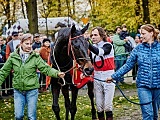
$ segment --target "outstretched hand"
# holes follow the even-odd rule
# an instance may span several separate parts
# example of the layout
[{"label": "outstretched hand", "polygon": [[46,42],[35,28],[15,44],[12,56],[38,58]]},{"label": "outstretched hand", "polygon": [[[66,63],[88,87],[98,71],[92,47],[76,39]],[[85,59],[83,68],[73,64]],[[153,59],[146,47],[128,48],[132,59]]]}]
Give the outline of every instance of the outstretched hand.
[{"label": "outstretched hand", "polygon": [[110,77],[108,78],[107,78],[106,82],[109,83],[110,83],[114,80]]},{"label": "outstretched hand", "polygon": [[58,75],[58,77],[63,78],[64,78],[65,74],[64,72],[59,72]]}]

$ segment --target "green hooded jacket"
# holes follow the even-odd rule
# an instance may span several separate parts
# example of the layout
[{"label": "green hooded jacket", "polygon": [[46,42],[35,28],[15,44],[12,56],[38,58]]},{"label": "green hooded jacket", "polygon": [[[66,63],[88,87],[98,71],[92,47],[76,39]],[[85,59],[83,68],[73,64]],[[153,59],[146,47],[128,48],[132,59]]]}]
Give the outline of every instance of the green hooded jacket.
[{"label": "green hooded jacket", "polygon": [[114,35],[112,41],[113,39],[114,51],[115,51],[114,54],[117,55],[124,54],[125,53],[125,49],[124,44],[127,43],[123,40],[121,40],[118,34],[116,34]]},{"label": "green hooded jacket", "polygon": [[0,85],[2,84],[5,79],[10,73],[11,70],[13,70],[13,81],[12,79],[13,88],[21,91],[25,91],[33,89],[39,88],[39,82],[38,78],[37,73],[36,74],[37,69],[41,71],[41,73],[45,74],[45,75],[53,77],[58,78],[58,75],[59,71],[55,69],[50,67],[40,56],[38,53],[32,52],[30,54],[26,61],[23,64],[21,58],[19,54],[19,50],[18,48],[15,52],[11,53],[9,58],[7,60],[3,66],[0,70]]}]

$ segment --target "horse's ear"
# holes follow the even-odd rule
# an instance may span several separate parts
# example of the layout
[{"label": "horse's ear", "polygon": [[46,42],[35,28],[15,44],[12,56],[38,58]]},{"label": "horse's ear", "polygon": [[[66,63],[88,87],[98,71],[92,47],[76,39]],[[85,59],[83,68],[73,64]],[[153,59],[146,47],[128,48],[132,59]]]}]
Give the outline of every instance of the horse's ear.
[{"label": "horse's ear", "polygon": [[71,34],[75,32],[76,30],[76,28],[74,24],[71,29]]},{"label": "horse's ear", "polygon": [[89,24],[91,23],[88,23],[81,31],[83,35],[87,29],[88,31]]}]

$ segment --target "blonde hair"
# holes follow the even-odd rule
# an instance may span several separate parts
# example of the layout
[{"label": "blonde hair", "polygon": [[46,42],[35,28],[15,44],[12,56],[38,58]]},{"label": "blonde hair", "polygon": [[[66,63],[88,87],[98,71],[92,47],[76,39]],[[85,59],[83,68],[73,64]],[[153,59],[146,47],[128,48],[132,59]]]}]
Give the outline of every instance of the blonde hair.
[{"label": "blonde hair", "polygon": [[159,32],[156,28],[155,30],[155,27],[153,25],[149,24],[144,24],[146,25],[142,25],[141,28],[142,29],[143,29],[149,32],[153,32],[154,41],[156,39],[157,41]]}]

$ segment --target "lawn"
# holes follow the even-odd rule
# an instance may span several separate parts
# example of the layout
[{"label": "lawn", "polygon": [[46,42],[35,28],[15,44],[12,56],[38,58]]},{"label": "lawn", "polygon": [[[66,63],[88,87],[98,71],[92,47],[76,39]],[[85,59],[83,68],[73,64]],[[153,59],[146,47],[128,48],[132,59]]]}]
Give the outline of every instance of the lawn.
[{"label": "lawn", "polygon": [[[37,119],[40,120],[56,120],[56,119],[52,110],[52,97],[50,92],[46,93],[39,94],[37,113]],[[128,102],[121,96],[115,96],[113,104],[114,104],[114,116],[115,120],[119,120],[120,117],[126,115],[131,116],[131,114],[139,109],[139,106],[132,104]],[[91,120],[91,110],[89,98],[88,99],[87,93],[83,94],[85,95],[80,95],[78,96],[77,105],[78,110],[76,115],[75,120]],[[10,99],[6,99],[0,100],[0,120],[14,120],[13,100],[13,98],[8,98]],[[61,94],[59,102],[61,110],[60,113],[62,120],[64,120],[65,115],[64,100],[62,95]],[[135,85],[125,85],[121,88],[124,90],[135,89]],[[127,96],[132,100],[138,102],[137,96]],[[25,120],[27,120],[26,118],[25,116]],[[83,91],[86,92],[85,90]]]}]

